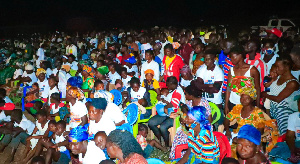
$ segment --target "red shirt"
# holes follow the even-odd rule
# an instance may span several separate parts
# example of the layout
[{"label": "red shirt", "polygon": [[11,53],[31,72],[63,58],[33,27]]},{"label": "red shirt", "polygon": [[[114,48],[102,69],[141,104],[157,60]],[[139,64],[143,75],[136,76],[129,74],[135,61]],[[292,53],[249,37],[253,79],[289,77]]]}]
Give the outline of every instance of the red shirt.
[{"label": "red shirt", "polygon": [[148,164],[147,160],[142,156],[139,154],[136,153],[129,158],[125,159],[124,163],[120,163],[123,164]]},{"label": "red shirt", "polygon": [[125,54],[122,56],[121,65],[126,65],[125,59],[126,60],[132,56],[129,54]]},{"label": "red shirt", "polygon": [[167,78],[171,76],[175,76],[179,82],[180,72],[180,71],[185,64],[184,63],[180,56],[176,55],[175,59],[171,62],[168,68],[169,69],[166,69],[166,65],[165,60],[166,62],[166,57],[165,55],[163,59],[162,63],[163,61],[164,73],[164,79],[166,83]]},{"label": "red shirt", "polygon": [[184,63],[188,65],[189,64],[190,56],[190,55],[193,50],[192,46],[188,43],[187,44],[181,47],[180,47],[179,51],[179,55],[184,59]]}]

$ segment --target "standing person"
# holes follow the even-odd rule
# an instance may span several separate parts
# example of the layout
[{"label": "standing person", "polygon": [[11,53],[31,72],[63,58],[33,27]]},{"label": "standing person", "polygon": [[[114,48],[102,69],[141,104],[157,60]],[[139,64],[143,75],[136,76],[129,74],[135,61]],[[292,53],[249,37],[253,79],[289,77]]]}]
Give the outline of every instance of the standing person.
[{"label": "standing person", "polygon": [[[252,39],[253,40],[249,40],[246,45],[245,50],[247,54],[246,55],[245,63],[249,64],[255,67],[256,67],[260,74],[260,91],[262,91],[266,90],[264,89],[263,80],[264,78],[267,74],[267,67],[266,63],[262,60],[261,54],[258,52],[260,49],[260,44],[258,40]],[[259,93],[259,90],[257,90],[258,91]]]},{"label": "standing person", "polygon": [[198,43],[196,44],[194,50],[195,48],[194,53],[195,53],[190,64],[190,67],[192,68],[192,72],[194,76],[195,75],[199,67],[203,65],[204,63],[204,54],[203,52],[205,47],[203,43]]},{"label": "standing person", "polygon": [[190,58],[192,58],[192,56],[190,56],[194,54],[191,54],[193,52],[193,48],[192,47],[188,42],[189,41],[187,35],[182,35],[180,39],[180,45],[181,45],[179,49],[179,54],[183,59],[185,64],[188,65],[189,65]]},{"label": "standing person", "polygon": [[272,83],[270,87],[270,91],[269,93],[265,92],[262,92],[262,97],[264,97],[271,100],[270,109],[271,117],[275,118],[277,121],[278,126],[280,134],[281,135],[283,135],[287,130],[288,123],[288,119],[289,115],[297,111],[298,107],[297,108],[297,103],[295,99],[296,96],[300,94],[299,87],[299,83],[295,77],[291,74],[292,62],[291,58],[288,56],[284,56],[286,57],[281,57],[277,58],[277,60],[275,64],[277,68],[276,72],[277,72],[278,76],[277,80]]},{"label": "standing person", "polygon": [[198,88],[204,92],[204,97],[209,101],[210,101],[214,103],[220,108],[222,107],[222,91],[221,87],[224,79],[224,75],[222,69],[219,67],[215,65],[215,60],[217,52],[216,50],[212,49],[206,51],[204,56],[205,58],[205,65],[201,66],[198,70],[196,74],[197,78],[197,82],[196,84]]},{"label": "standing person", "polygon": [[45,45],[43,43],[38,50],[36,54],[37,54],[36,65],[37,68],[40,68],[40,62],[43,60],[45,60],[45,56],[44,52],[45,50],[44,49]]},{"label": "standing person", "polygon": [[260,79],[258,69],[244,62],[244,55],[243,57],[244,52],[243,47],[239,46],[231,48],[230,57],[232,62],[235,66],[230,68],[230,70],[228,76],[228,80],[229,84],[227,88],[225,100],[225,114],[228,114],[236,104],[241,104],[240,99],[240,91],[244,90],[243,89],[243,88],[252,87],[256,89],[257,95],[256,102],[257,106],[259,105],[260,95]]},{"label": "standing person", "polygon": [[290,54],[291,58],[293,61],[293,66],[291,72],[294,77],[299,81],[300,79],[300,45],[298,44],[296,45],[295,45],[293,49],[292,49]]},{"label": "standing person", "polygon": [[121,65],[125,65],[126,64],[125,60],[126,60],[132,56],[129,54],[128,46],[126,45],[122,45],[121,49],[121,53],[122,55],[121,60],[119,59],[121,63]]},{"label": "standing person", "polygon": [[280,56],[276,53],[275,52],[275,44],[272,40],[268,39],[266,40],[265,40],[263,45],[261,58],[263,59],[266,64],[267,68],[267,74],[265,75],[269,75],[270,73],[270,72],[272,65],[274,65],[276,61],[276,58]]},{"label": "standing person", "polygon": [[71,54],[75,56],[76,60],[77,58],[77,47],[73,44],[72,44],[70,40],[67,41],[66,54],[67,56],[71,55]]},{"label": "standing person", "polygon": [[166,82],[168,77],[175,76],[178,82],[180,78],[180,71],[184,65],[184,63],[182,59],[179,55],[176,55],[173,47],[172,44],[168,44],[164,46],[164,54],[165,54],[162,64],[163,62],[163,65],[161,73],[162,77],[161,76],[160,81],[164,81],[163,80]]},{"label": "standing person", "polygon": [[146,50],[145,52],[145,56],[146,62],[142,64],[141,70],[141,74],[140,81],[143,82],[145,78],[145,71],[149,69],[153,70],[154,72],[154,79],[158,81],[159,81],[159,76],[160,74],[159,67],[158,63],[154,61],[155,56],[154,55],[153,50]]},{"label": "standing person", "polygon": [[121,130],[113,130],[107,138],[106,142],[107,152],[111,159],[112,158],[116,158],[120,160],[121,164],[148,164],[148,163],[144,157],[143,158],[144,152],[139,144],[130,132]]}]

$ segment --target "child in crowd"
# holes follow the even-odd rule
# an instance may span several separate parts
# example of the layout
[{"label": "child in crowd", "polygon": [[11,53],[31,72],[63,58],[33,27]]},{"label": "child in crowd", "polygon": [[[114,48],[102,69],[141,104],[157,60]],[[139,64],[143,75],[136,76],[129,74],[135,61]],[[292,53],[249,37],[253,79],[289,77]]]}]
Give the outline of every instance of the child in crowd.
[{"label": "child in crowd", "polygon": [[144,124],[139,124],[138,129],[138,134],[136,138],[138,143],[139,143],[144,151],[145,155],[143,156],[146,158],[148,158],[151,154],[154,149],[152,148],[155,147],[165,152],[167,151],[167,148],[162,146],[161,144],[154,139],[150,140],[146,140],[148,133],[148,127]]},{"label": "child in crowd", "polygon": [[41,101],[36,101],[34,102],[32,107],[27,107],[25,108],[28,112],[29,113],[34,116],[35,116],[38,111],[42,110],[43,106],[43,102]]},{"label": "child in crowd", "polygon": [[108,76],[110,80],[109,80],[108,84],[109,88],[109,91],[113,89],[115,89],[115,83],[117,79],[121,79],[121,76],[117,73],[115,69],[115,65],[114,64],[110,64],[109,67],[109,71]]},{"label": "child in crowd", "polygon": [[138,77],[138,69],[137,65],[135,65],[137,61],[136,60],[134,56],[131,57],[126,60],[125,59],[126,65],[123,67],[127,69],[128,76],[129,74],[131,77],[136,76],[134,77]]},{"label": "child in crowd", "polygon": [[97,147],[98,147],[105,153],[106,159],[110,159],[107,153],[106,144],[107,135],[106,134],[104,131],[100,131],[96,133],[94,137],[94,141]]},{"label": "child in crowd", "polygon": [[51,77],[53,78],[49,78],[48,80],[49,88],[48,102],[47,102],[49,106],[51,104],[50,99],[51,95],[54,93],[59,93],[59,91],[56,85],[56,81],[55,78]]},{"label": "child in crowd", "polygon": [[193,76],[191,72],[191,70],[188,65],[187,65],[183,66],[183,67],[180,72],[181,73],[181,77],[180,86],[181,86],[183,90],[188,86],[190,85],[192,80],[193,80]]},{"label": "child in crowd", "polygon": [[123,67],[121,70],[122,83],[122,87],[121,92],[125,92],[124,91],[126,92],[128,87],[130,87],[130,84],[129,83],[132,77],[128,75],[127,69]]},{"label": "child in crowd", "polygon": [[51,97],[50,98],[50,103],[51,101],[50,108],[48,110],[49,113],[53,121],[54,120],[58,121],[61,120],[65,120],[68,114],[69,114],[68,110],[64,107],[66,105],[60,101],[60,94],[58,93],[52,93]]},{"label": "child in crowd", "polygon": [[106,91],[104,87],[104,83],[100,80],[96,80],[94,84],[94,89],[90,95],[90,98],[105,98],[108,103],[112,103],[113,101],[114,97],[111,92]]},{"label": "child in crowd", "polygon": [[157,97],[160,97],[160,88],[159,84],[157,80],[153,78],[154,76],[154,71],[151,69],[149,69],[145,71],[145,78],[143,82],[142,83],[142,87],[145,87],[147,91],[152,90],[153,90],[157,93]]},{"label": "child in crowd", "polygon": [[26,97],[25,98],[26,102],[30,102],[35,100],[39,98],[39,87],[38,83],[33,83],[32,86],[32,88],[30,88],[29,92],[26,93]]},{"label": "child in crowd", "polygon": [[204,49],[204,45],[201,43],[199,43],[195,45],[195,51],[194,49],[195,55],[193,57],[193,65],[192,69],[193,67],[192,73],[195,75],[199,67],[204,64],[204,52],[203,54]]},{"label": "child in crowd", "polygon": [[[277,67],[274,65],[273,65],[270,70],[270,74],[269,75],[264,77],[264,82],[265,90],[266,92],[270,92],[271,90],[270,91],[270,86],[273,82],[277,80],[278,74],[276,72]],[[271,103],[269,99],[265,99],[264,102],[264,106],[266,109],[266,111],[269,115],[270,113],[270,103]]]},{"label": "child in crowd", "polygon": [[48,98],[49,88],[50,90],[49,86],[48,81],[46,77],[46,72],[43,68],[39,68],[38,70],[37,68],[36,76],[38,77],[38,81],[37,82],[39,86],[39,94],[41,98]]}]

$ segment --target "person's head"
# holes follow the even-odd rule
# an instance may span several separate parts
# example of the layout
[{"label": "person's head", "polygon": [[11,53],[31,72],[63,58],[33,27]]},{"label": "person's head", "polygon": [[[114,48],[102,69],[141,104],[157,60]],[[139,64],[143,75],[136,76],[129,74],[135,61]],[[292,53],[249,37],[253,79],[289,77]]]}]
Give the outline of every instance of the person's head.
[{"label": "person's head", "polygon": [[54,120],[50,120],[48,124],[49,131],[56,132],[56,121]]},{"label": "person's head", "polygon": [[172,44],[166,44],[164,47],[164,55],[171,57],[173,57],[175,52]]},{"label": "person's head", "polygon": [[239,164],[238,160],[234,159],[236,158],[229,157],[225,157],[225,159],[224,157],[221,163],[222,164]]},{"label": "person's head", "polygon": [[290,53],[292,49],[294,44],[292,40],[290,39],[285,39],[281,38],[278,42],[278,48],[279,52],[277,52],[281,55],[282,54],[288,54]]},{"label": "person's head", "polygon": [[56,59],[54,66],[55,64],[55,68],[60,69],[62,65],[62,61],[57,59],[57,61]]},{"label": "person's head", "polygon": [[34,110],[35,108],[38,112],[41,108],[42,110],[43,105],[44,104],[40,101],[35,101],[33,106]]},{"label": "person's head", "polygon": [[171,91],[175,90],[178,86],[178,81],[176,77],[175,76],[171,76],[167,78],[166,85],[169,91]]},{"label": "person's head", "polygon": [[204,58],[205,58],[204,62],[208,69],[210,69],[214,68],[215,64],[215,61],[216,55],[218,52],[218,50],[214,49],[209,49],[205,51],[205,53]]},{"label": "person's head", "polygon": [[37,78],[42,82],[45,80],[46,76],[46,70],[42,68],[38,68],[40,69],[37,69],[36,74]]},{"label": "person's head", "polygon": [[181,35],[180,40],[180,44],[185,45],[183,44],[187,44],[188,40],[188,39],[187,35]]},{"label": "person's head", "polygon": [[67,63],[68,61],[68,57],[64,55],[63,55],[61,59],[63,63]]},{"label": "person's head", "polygon": [[60,101],[60,93],[56,92],[57,93],[52,93],[50,97],[50,102],[53,103],[59,103]]},{"label": "person's head", "polygon": [[154,60],[155,57],[154,54],[153,50],[149,49],[150,50],[146,50],[145,53],[145,60],[150,61]]},{"label": "person's head", "polygon": [[99,163],[102,164],[115,164],[115,162],[111,160],[107,159],[108,160],[103,160]]},{"label": "person's head", "polygon": [[45,123],[47,120],[47,116],[48,114],[46,110],[39,110],[36,114],[36,118],[39,124],[40,123]]},{"label": "person's head", "polygon": [[260,48],[260,41],[256,39],[250,39],[247,43],[245,49],[246,52],[249,53],[254,53],[258,52],[258,51]]},{"label": "person's head", "polygon": [[130,132],[121,130],[114,130],[108,135],[106,143],[107,151],[107,152],[111,159],[112,158],[118,158],[118,159],[122,158],[125,160],[130,154],[135,153],[142,155],[144,154],[144,153],[141,147],[134,137]]},{"label": "person's head", "polygon": [[183,79],[188,80],[192,79],[192,75],[190,67],[188,65],[184,65],[182,69],[180,70],[181,76]]},{"label": "person's head", "polygon": [[254,126],[250,125],[245,125],[241,127],[238,133],[237,150],[237,152],[242,159],[245,160],[250,159],[248,158],[253,158],[260,150],[261,135],[260,131],[255,128]]},{"label": "person's head", "polygon": [[124,79],[128,78],[127,77],[127,69],[124,67],[122,67],[121,70],[121,77]]},{"label": "person's head", "polygon": [[84,96],[82,92],[79,88],[71,86],[67,91],[66,94],[66,101],[71,102],[71,101],[79,99],[79,100],[83,98]]},{"label": "person's head", "polygon": [[23,110],[18,109],[14,109],[11,114],[11,121],[13,122],[20,123],[22,119],[23,114],[22,111]]},{"label": "person's head", "polygon": [[278,75],[283,75],[284,73],[291,72],[292,66],[293,66],[293,62],[290,56],[281,56],[283,57],[278,57],[275,63],[276,67],[277,67],[276,71]]},{"label": "person's head", "polygon": [[148,132],[148,127],[144,124],[139,124],[138,127],[138,134],[143,136],[143,137],[147,138]]},{"label": "person's head", "polygon": [[53,77],[52,77],[48,79],[48,83],[50,88],[52,88],[56,86],[56,79]]},{"label": "person's head", "polygon": [[273,40],[275,42],[277,42],[280,37],[282,36],[282,32],[276,28],[271,29],[273,30],[266,30],[267,34],[267,38]]},{"label": "person's head", "polygon": [[31,163],[32,164],[45,164],[45,160],[44,157],[40,156],[36,156],[32,158]]},{"label": "person's head", "polygon": [[192,83],[192,84],[186,87],[185,90],[185,95],[187,100],[193,100],[195,98],[201,98],[202,96],[202,92],[199,90],[198,90],[196,86]]},{"label": "person's head", "polygon": [[235,45],[236,47],[236,41],[235,40],[230,38],[227,38],[222,41],[223,43],[220,45],[224,53],[225,54],[229,54],[231,50],[231,47],[232,49]]},{"label": "person's head", "polygon": [[193,47],[195,47],[194,50],[195,53],[198,54],[202,53],[203,52],[205,47],[203,43],[198,43]]},{"label": "person's head", "polygon": [[252,97],[250,95],[246,94],[241,94],[240,99],[242,105],[245,106],[252,106],[253,105],[253,101],[254,101]]},{"label": "person's head", "polygon": [[0,88],[0,98],[4,99],[6,96],[6,90],[4,88]]},{"label": "person's head", "polygon": [[145,77],[148,82],[151,82],[153,79],[154,75],[154,71],[152,69],[148,69],[143,73],[145,73]]},{"label": "person's head", "polygon": [[122,45],[121,52],[123,54],[129,53],[128,52],[128,46],[127,45]]},{"label": "person's head", "polygon": [[231,60],[234,65],[237,65],[239,62],[244,61],[245,53],[245,52],[242,46],[236,46],[232,48],[231,49],[231,50],[229,54]]},{"label": "person's head", "polygon": [[76,87],[81,88],[83,83],[83,81],[81,77],[79,76],[73,76],[75,77],[70,77],[67,82],[68,84],[68,86]]},{"label": "person's head", "polygon": [[269,55],[273,54],[275,50],[275,45],[274,41],[270,39],[268,39],[264,40],[264,41],[262,50],[264,54]]},{"label": "person's head", "polygon": [[109,71],[112,73],[115,73],[115,65],[113,64],[109,64],[108,69],[109,67]]},{"label": "person's head", "polygon": [[82,69],[82,73],[81,71],[82,76],[86,78],[90,76],[90,77],[94,77],[94,69],[91,67],[87,65],[84,65]]},{"label": "person's head", "polygon": [[206,116],[206,108],[202,106],[195,106],[187,112],[187,118],[186,116],[185,121],[186,123],[189,127],[194,128],[199,124],[201,129],[211,130],[209,129],[211,128],[207,117]]},{"label": "person's head", "polygon": [[68,62],[71,63],[74,61],[75,61],[76,58],[75,57],[73,54],[70,54],[68,57]]},{"label": "person's head", "polygon": [[290,53],[290,56],[295,66],[298,66],[296,67],[300,68],[300,44],[296,44],[298,45],[295,45],[292,49]]},{"label": "person's head", "polygon": [[96,91],[103,90],[104,90],[104,84],[101,80],[97,80],[94,82],[94,86]]},{"label": "person's head", "polygon": [[66,122],[63,120],[61,120],[57,122],[56,125],[56,130],[55,134],[58,136],[61,136],[66,130]]},{"label": "person's head", "polygon": [[72,152],[72,153],[76,155],[81,153],[85,153],[86,148],[88,143],[88,137],[89,135],[87,131],[88,129],[88,124],[87,124],[83,126],[78,126],[72,129],[69,134],[69,147]]},{"label": "person's head", "polygon": [[104,61],[102,60],[98,60],[97,63],[97,68],[104,66]]},{"label": "person's head", "polygon": [[91,120],[95,120],[96,122],[100,121],[101,118],[107,106],[107,102],[105,98],[93,98],[91,102],[91,105],[89,106],[89,110],[88,112],[90,121]]},{"label": "person's head", "polygon": [[166,88],[162,88],[161,91],[161,95],[164,95],[166,97],[169,93],[168,89]]},{"label": "person's head", "polygon": [[134,77],[132,77],[129,83],[130,83],[130,87],[132,88],[134,92],[138,92],[138,91],[140,87],[140,80],[138,78]]},{"label": "person's head", "polygon": [[94,141],[97,147],[98,147],[102,150],[104,150],[106,147],[106,142],[107,136],[105,132],[104,131],[100,131],[96,133],[94,137]]}]

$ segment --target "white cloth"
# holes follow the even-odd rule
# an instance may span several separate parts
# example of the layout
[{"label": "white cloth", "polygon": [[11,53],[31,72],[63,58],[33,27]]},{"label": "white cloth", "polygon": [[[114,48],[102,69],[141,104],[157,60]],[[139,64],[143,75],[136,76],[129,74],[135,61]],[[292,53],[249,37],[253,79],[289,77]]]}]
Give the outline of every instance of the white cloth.
[{"label": "white cloth", "polygon": [[31,73],[32,74],[27,74],[27,72],[25,72],[22,76],[22,78],[29,77],[31,78],[31,82],[27,82],[28,85],[31,86],[32,86],[32,84],[38,81],[37,76],[36,78],[35,72]]},{"label": "white cloth", "polygon": [[152,45],[151,47],[150,43],[144,43],[146,44],[142,44],[141,47],[141,53],[142,59],[145,59],[145,51],[151,49],[153,50]]},{"label": "white cloth", "polygon": [[65,71],[60,70],[58,75],[59,77],[58,88],[59,90],[62,94],[62,98],[66,98],[66,88],[68,79],[72,76],[70,74],[65,72]]},{"label": "white cloth", "polygon": [[300,139],[300,119],[299,115],[300,113],[298,112],[296,112],[292,114],[289,117],[288,121],[288,125],[287,129],[291,131],[295,132],[295,136],[297,141],[299,141]]},{"label": "white cloth", "polygon": [[189,86],[192,80],[186,80],[182,78],[181,77],[180,85],[184,87],[185,87]]},{"label": "white cloth", "polygon": [[5,103],[13,103],[11,99],[7,96],[4,98]]},{"label": "white cloth", "polygon": [[300,75],[300,70],[296,71],[291,71],[292,75],[299,81]]},{"label": "white cloth", "polygon": [[[216,65],[213,71],[209,70],[207,70],[207,66],[204,64],[197,70],[196,75],[196,76],[202,78],[204,82],[204,84],[213,84],[218,81],[224,81],[224,74],[221,68],[217,66]],[[216,104],[221,104],[222,102],[222,87],[220,87],[220,89],[218,93],[208,94],[210,93],[205,93],[205,96],[204,96],[207,100],[212,102]]]},{"label": "white cloth", "polygon": [[37,52],[38,59],[36,60],[41,60],[39,61],[44,60],[45,60],[44,49],[43,48],[39,48]]},{"label": "white cloth", "polygon": [[94,141],[90,141],[89,143],[88,141],[87,149],[84,157],[82,157],[82,153],[79,154],[79,159],[80,163],[85,164],[99,164],[101,161],[106,159],[104,152],[98,147],[96,146]]},{"label": "white cloth", "polygon": [[125,79],[122,78],[123,87],[124,87],[126,91],[129,86],[130,88],[130,84],[129,83],[132,77],[128,75],[127,74],[127,78]]},{"label": "white cloth", "polygon": [[77,47],[75,45],[71,44],[72,45],[68,45],[66,48],[66,55],[68,55],[73,54],[77,60]]},{"label": "white cloth", "polygon": [[35,127],[35,124],[29,120],[24,116],[23,115],[21,122],[19,124],[15,122],[14,125],[15,127],[19,127],[23,129],[25,131],[26,131],[27,134],[31,135]]},{"label": "white cloth", "polygon": [[146,91],[146,88],[142,87],[141,86],[137,92],[135,92],[131,87],[130,95],[131,93],[131,100],[129,101],[134,102],[138,101],[138,100],[143,98]]},{"label": "white cloth", "polygon": [[96,124],[95,120],[90,120],[89,129],[89,135],[92,136],[96,134],[96,133],[100,131],[104,131],[108,137],[109,133],[110,135],[110,132],[116,129],[115,123],[111,120],[110,115],[104,115],[103,113],[103,115],[99,122],[97,123]]},{"label": "white cloth", "polygon": [[13,79],[17,79],[18,77],[23,75],[23,70],[21,69],[16,69],[14,73]]},{"label": "white cloth", "polygon": [[6,122],[10,122],[11,121],[11,117],[9,115],[7,116],[4,111],[1,111],[0,114],[0,122],[5,121]]},{"label": "white cloth", "polygon": [[110,71],[108,74],[110,80],[110,84],[115,84],[115,82],[117,79],[121,79],[121,77],[116,71],[113,75]]},{"label": "white cloth", "polygon": [[[162,42],[162,47],[160,51],[160,55],[161,53],[163,58],[164,56],[164,46],[168,44],[172,44],[168,41],[167,41],[163,43]],[[163,60],[162,58],[161,60]]]},{"label": "white cloth", "polygon": [[[41,124],[41,122],[40,124],[37,120],[36,122],[36,126],[38,130],[34,135],[35,136],[44,135],[48,128],[48,126],[49,120],[44,126],[43,128]],[[30,141],[31,143],[31,149],[35,148],[36,144],[37,144],[39,139],[32,138]]]},{"label": "white cloth", "polygon": [[[270,74],[270,70],[273,64],[274,66],[275,63],[278,56],[279,58],[279,56],[276,52],[274,55],[268,63],[265,62],[267,66],[267,71],[266,75],[269,75]],[[261,59],[264,59],[265,54],[262,53],[261,55]]]},{"label": "white cloth", "polygon": [[46,79],[42,82],[41,83],[39,79],[38,82],[37,82],[39,86],[39,93],[40,97],[45,98],[47,98],[49,93],[50,87],[49,89],[48,79],[47,81]]},{"label": "white cloth", "polygon": [[52,71],[52,73],[55,77],[57,75],[58,71],[57,67],[56,69],[55,67]]},{"label": "white cloth", "polygon": [[[56,136],[58,135],[54,134],[55,139],[52,139],[52,142],[55,144],[60,143],[66,140],[64,134],[60,135],[62,136]],[[59,149],[58,150],[61,152],[63,152],[67,150],[66,146],[61,146],[57,148]]]},{"label": "white cloth", "polygon": [[49,86],[48,99],[48,105],[50,105],[51,104],[50,99],[51,95],[54,93],[59,93],[59,91],[57,87],[56,86],[52,89],[51,90]]},{"label": "white cloth", "polygon": [[138,71],[139,73],[137,65],[133,65],[132,68],[129,68],[129,67],[125,65],[124,67],[126,68],[128,73],[133,72],[135,72],[135,75],[134,76],[138,78],[139,76],[139,75]]},{"label": "white cloth", "polygon": [[141,74],[140,81],[143,82],[145,78],[145,74],[144,72],[149,69],[153,70],[154,71],[154,75],[153,78],[157,80],[158,81],[159,81],[160,73],[159,68],[159,64],[153,60],[149,63],[146,61],[146,62],[142,64],[141,70]]},{"label": "white cloth", "polygon": [[46,73],[46,77],[49,78],[50,76],[51,74],[52,76],[52,70],[49,68],[47,68]]},{"label": "white cloth", "polygon": [[78,62],[74,61],[70,64],[71,69],[76,70],[78,70]]},{"label": "white cloth", "polygon": [[98,90],[100,91],[95,91],[94,96],[94,98],[105,98],[107,102],[108,103],[112,103],[114,98],[113,94],[105,90]]},{"label": "white cloth", "polygon": [[108,103],[105,111],[103,115],[103,117],[105,117],[110,118],[116,125],[116,123],[120,123],[121,121],[126,120],[125,117],[125,116],[117,105],[113,103]]},{"label": "white cloth", "polygon": [[73,105],[70,103],[69,102],[70,108],[70,123],[69,123],[71,128],[74,128],[78,126],[82,121],[81,122],[81,117],[82,117],[88,114],[88,112],[87,108],[83,102],[76,100],[75,104]]}]

